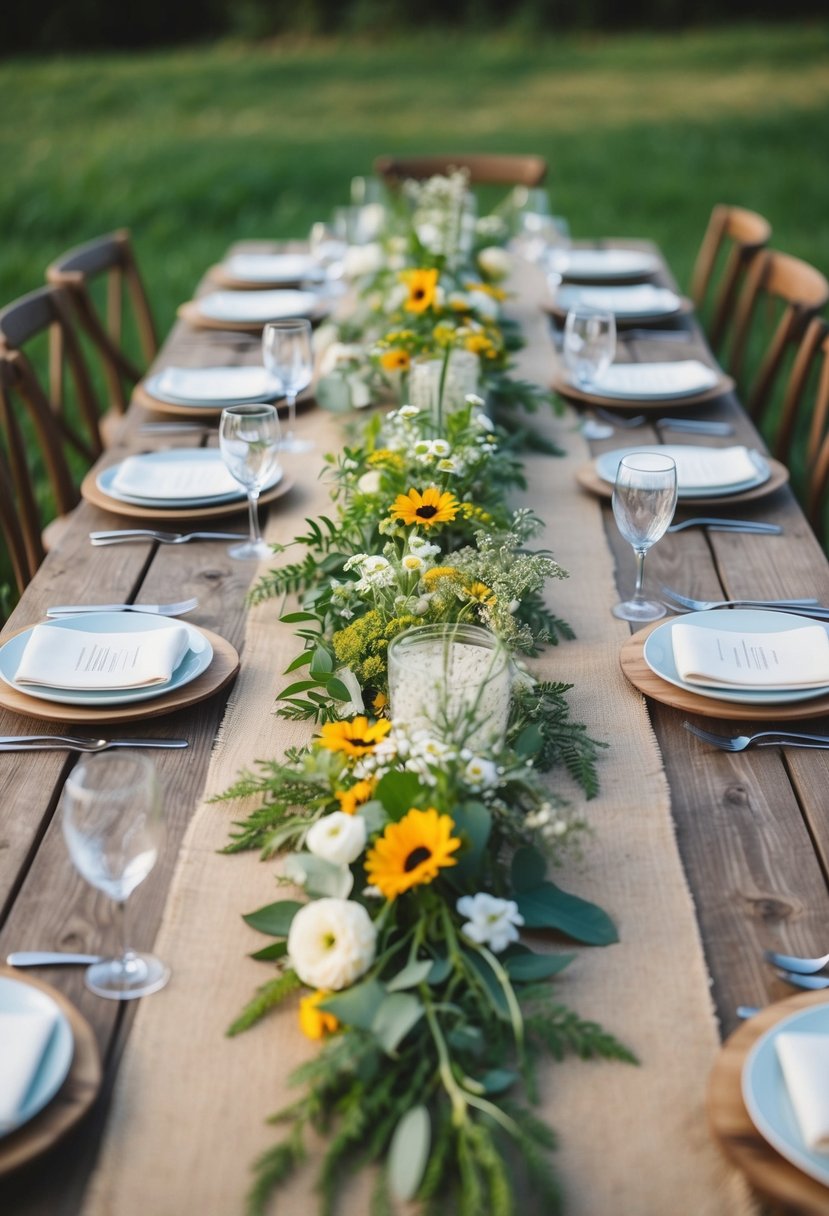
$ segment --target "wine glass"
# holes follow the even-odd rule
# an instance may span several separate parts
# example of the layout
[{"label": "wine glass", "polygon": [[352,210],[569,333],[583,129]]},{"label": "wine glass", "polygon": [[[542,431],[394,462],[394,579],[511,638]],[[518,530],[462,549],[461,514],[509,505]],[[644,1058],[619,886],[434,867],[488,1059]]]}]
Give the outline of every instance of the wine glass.
[{"label": "wine glass", "polygon": [[279,469],[280,426],[276,407],[266,404],[233,405],[222,411],[219,432],[220,449],[223,461],[231,474],[245,489],[248,497],[250,528],[249,539],[228,549],[229,555],[234,558],[260,558],[270,556],[272,551],[261,535],[258,516],[258,500],[261,489],[272,479]]},{"label": "wine glass", "polygon": [[63,795],[62,829],[72,861],[84,879],[113,899],[119,914],[120,953],[91,965],[84,976],[87,987],[97,995],[118,1000],[131,999],[155,992],[167,983],[171,970],[157,957],[137,952],[127,946],[125,905],[128,897],[153,869],[164,839],[161,793],[152,760],[137,753],[115,751],[85,756],[68,777]]},{"label": "wine glass", "polygon": [[309,252],[325,274],[328,294],[332,296],[342,294],[345,288],[342,282],[348,245],[345,235],[340,233],[332,224],[319,221],[312,224],[309,235]]},{"label": "wine glass", "polygon": [[294,452],[308,451],[314,446],[310,441],[297,439],[293,434],[297,394],[310,385],[313,371],[313,360],[311,342],[311,324],[307,319],[291,319],[266,324],[263,331],[262,344],[264,366],[278,383],[285,396],[289,409],[288,430],[280,445],[282,450]]},{"label": "wine glass", "polygon": [[613,615],[629,621],[646,622],[658,619],[666,614],[666,607],[662,602],[646,600],[643,595],[644,561],[647,550],[662,537],[673,517],[677,499],[677,473],[675,461],[669,456],[654,452],[633,453],[622,458],[618,466],[612,500],[614,514],[620,533],[633,546],[637,559],[637,574],[633,599],[616,604],[612,609]]},{"label": "wine glass", "polygon": [[614,358],[616,346],[616,326],[614,312],[577,302],[567,313],[564,330],[563,347],[563,359],[577,386],[588,391],[610,366]]}]

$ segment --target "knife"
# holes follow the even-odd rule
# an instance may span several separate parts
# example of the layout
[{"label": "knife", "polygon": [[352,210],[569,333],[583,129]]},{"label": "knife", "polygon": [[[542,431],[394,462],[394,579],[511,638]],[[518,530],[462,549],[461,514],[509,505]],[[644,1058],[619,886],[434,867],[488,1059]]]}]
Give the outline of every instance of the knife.
[{"label": "knife", "polygon": [[86,965],[94,964],[100,961],[102,956],[61,952],[35,951],[20,951],[11,953],[6,958],[6,963],[11,966],[20,967],[59,965],[63,964]]},{"label": "knife", "polygon": [[178,739],[145,738],[123,739],[103,739],[81,738],[66,736],[33,735],[29,736],[12,736],[0,737],[0,751],[66,750],[92,753],[114,748],[184,749],[189,746],[188,740]]}]

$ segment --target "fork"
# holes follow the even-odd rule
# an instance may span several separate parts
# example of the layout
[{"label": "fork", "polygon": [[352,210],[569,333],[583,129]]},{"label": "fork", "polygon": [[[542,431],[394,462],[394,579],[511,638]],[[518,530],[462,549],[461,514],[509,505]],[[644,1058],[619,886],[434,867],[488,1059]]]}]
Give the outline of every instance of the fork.
[{"label": "fork", "polygon": [[829,617],[829,608],[823,608],[815,598],[783,600],[738,599],[717,601],[710,601],[695,599],[677,592],[662,585],[660,592],[667,603],[680,611],[703,611],[734,607],[749,607],[788,610],[806,610],[803,615],[814,615],[824,613]]},{"label": "fork", "polygon": [[640,414],[632,417],[620,416],[607,409],[600,407],[594,407],[594,413],[600,418],[609,423],[618,429],[634,429],[644,424],[647,420],[645,415]]},{"label": "fork", "polygon": [[732,519],[711,517],[695,517],[673,524],[667,529],[668,533],[677,533],[689,528],[698,527],[704,527],[714,531],[734,531],[747,532],[766,535],[780,535],[783,531],[782,527],[776,524],[758,521],[745,521]]},{"label": "fork", "polygon": [[16,736],[0,737],[0,751],[19,751],[64,750],[86,753],[97,753],[113,748],[183,749],[189,746],[188,741],[181,739],[157,739],[149,738],[109,739],[101,738],[97,739],[55,735],[43,736]]},{"label": "fork", "polygon": [[792,956],[769,950],[765,950],[764,955],[765,960],[778,968],[799,974],[811,974],[821,971],[829,962],[829,954],[819,957],[811,958],[799,956]]},{"label": "fork", "polygon": [[819,749],[829,749],[829,736],[825,736],[781,730],[757,732],[751,735],[725,736],[710,732],[685,720],[683,724],[685,729],[702,740],[722,750],[730,752],[740,752],[753,745],[762,746],[788,746],[813,747]]},{"label": "fork", "polygon": [[110,612],[139,612],[163,616],[177,616],[185,614],[198,606],[198,600],[196,596],[182,601],[165,604],[91,604],[54,606],[47,608],[46,613],[47,617],[55,617],[87,613]]},{"label": "fork", "polygon": [[182,544],[198,540],[248,540],[247,535],[236,533],[214,532],[194,532],[183,534],[147,529],[125,529],[125,530],[93,532],[89,533],[91,544],[97,546],[145,540],[153,540],[163,544]]}]

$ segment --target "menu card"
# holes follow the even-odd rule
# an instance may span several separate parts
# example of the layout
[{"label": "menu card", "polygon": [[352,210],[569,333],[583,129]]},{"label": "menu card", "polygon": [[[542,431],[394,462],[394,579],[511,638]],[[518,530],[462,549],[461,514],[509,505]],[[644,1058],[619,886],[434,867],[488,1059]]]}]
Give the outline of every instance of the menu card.
[{"label": "menu card", "polygon": [[829,1036],[825,1034],[782,1032],[773,1040],[786,1086],[802,1135],[808,1147],[818,1152],[829,1153]]},{"label": "menu card", "polygon": [[57,1014],[49,1011],[32,1010],[24,1012],[0,1012],[0,1131],[14,1126],[50,1040],[57,1021]]},{"label": "menu card", "polygon": [[128,632],[89,632],[44,624],[33,627],[14,677],[16,683],[74,690],[110,690],[143,687],[168,682],[189,648],[189,631],[181,625]]},{"label": "menu card", "polygon": [[820,624],[802,626],[777,632],[726,631],[677,622],[671,628],[673,655],[679,676],[688,683],[708,687],[738,687],[760,690],[815,688],[829,685],[829,635]]}]

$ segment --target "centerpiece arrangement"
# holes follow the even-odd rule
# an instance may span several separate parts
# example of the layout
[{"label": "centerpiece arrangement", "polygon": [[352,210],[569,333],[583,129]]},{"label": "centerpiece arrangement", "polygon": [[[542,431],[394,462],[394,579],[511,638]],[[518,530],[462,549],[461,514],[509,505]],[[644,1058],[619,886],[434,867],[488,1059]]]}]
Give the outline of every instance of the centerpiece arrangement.
[{"label": "centerpiece arrangement", "polygon": [[[391,1213],[394,1199],[418,1198],[429,1212],[490,1213],[555,1209],[560,1199],[549,1156],[555,1136],[532,1112],[538,1055],[633,1058],[613,1036],[555,1001],[549,983],[575,956],[529,948],[524,930],[547,930],[591,946],[615,942],[616,930],[603,910],[562,890],[545,872],[575,854],[587,823],[552,793],[542,773],[562,763],[591,796],[597,789],[597,743],[569,715],[566,684],[535,681],[523,661],[542,647],[573,635],[544,601],[548,581],[566,576],[549,552],[529,547],[542,522],[529,511],[509,509],[507,494],[523,484],[519,437],[492,420],[480,393],[449,394],[452,352],[472,353],[504,371],[509,340],[496,310],[480,310],[470,280],[477,227],[455,176],[419,188],[407,248],[416,262],[373,270],[361,293],[363,346],[348,355],[354,366],[399,375],[401,390],[418,354],[439,364],[429,397],[371,417],[341,453],[327,457],[334,506],[293,541],[304,553],[262,577],[251,600],[298,594],[301,607],[282,618],[296,626],[302,649],[290,665],[278,712],[318,724],[310,744],[245,772],[223,798],[256,797],[259,805],[235,827],[227,852],[259,847],[265,859],[283,853],[280,879],[303,892],[246,915],[250,926],[275,940],[252,956],[277,969],[230,1029],[237,1034],[296,991],[302,1031],[321,1042],[319,1055],[294,1073],[302,1095],[274,1118],[289,1125],[285,1138],[256,1164],[249,1211],[263,1213],[268,1195],[305,1159],[308,1129],[328,1136],[318,1180],[322,1212],[333,1212],[339,1178],[369,1163],[379,1163],[371,1212]],[[389,298],[377,286],[392,273],[400,287],[397,305],[409,324],[377,331]],[[448,278],[466,296],[447,320]],[[491,378],[482,372],[475,386],[487,394]],[[528,1181],[528,1196],[520,1200],[519,1175]],[[434,264],[423,264],[428,235]]]}]

